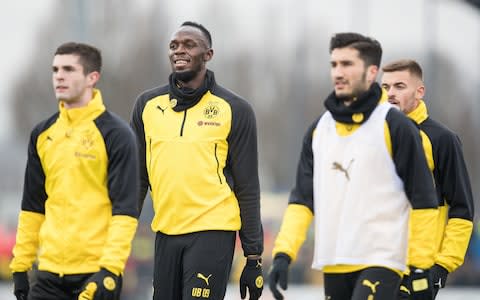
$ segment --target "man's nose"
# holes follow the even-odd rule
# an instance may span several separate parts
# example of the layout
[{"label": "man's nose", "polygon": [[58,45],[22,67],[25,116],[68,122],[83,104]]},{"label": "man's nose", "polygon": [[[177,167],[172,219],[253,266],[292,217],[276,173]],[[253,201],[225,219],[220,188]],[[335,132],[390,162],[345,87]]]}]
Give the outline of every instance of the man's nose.
[{"label": "man's nose", "polygon": [[396,95],[396,94],[394,90],[394,89],[391,88],[389,89],[386,88],[387,92],[387,95],[389,99],[394,99]]},{"label": "man's nose", "polygon": [[58,80],[59,79],[63,78],[64,76],[64,72],[60,70],[59,70],[55,72],[54,71],[53,77]]},{"label": "man's nose", "polygon": [[181,44],[179,44],[174,51],[175,54],[180,53],[186,52],[185,51],[185,47]]},{"label": "man's nose", "polygon": [[332,72],[332,76],[336,79],[342,79],[344,77],[344,73],[342,68],[338,66],[334,67],[332,67],[331,74]]}]

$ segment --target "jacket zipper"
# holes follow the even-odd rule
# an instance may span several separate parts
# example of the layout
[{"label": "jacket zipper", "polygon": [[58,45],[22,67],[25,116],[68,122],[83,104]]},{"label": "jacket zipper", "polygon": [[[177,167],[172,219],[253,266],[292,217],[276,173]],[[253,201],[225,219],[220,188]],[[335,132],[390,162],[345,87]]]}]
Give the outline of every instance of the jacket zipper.
[{"label": "jacket zipper", "polygon": [[214,153],[217,165],[217,175],[219,179],[220,184],[222,184],[222,180],[220,174],[219,166],[219,162],[217,154],[217,143],[215,143]]},{"label": "jacket zipper", "polygon": [[187,111],[186,109],[184,112],[184,117],[182,123],[180,132],[180,136],[183,136],[183,132],[186,119]]}]

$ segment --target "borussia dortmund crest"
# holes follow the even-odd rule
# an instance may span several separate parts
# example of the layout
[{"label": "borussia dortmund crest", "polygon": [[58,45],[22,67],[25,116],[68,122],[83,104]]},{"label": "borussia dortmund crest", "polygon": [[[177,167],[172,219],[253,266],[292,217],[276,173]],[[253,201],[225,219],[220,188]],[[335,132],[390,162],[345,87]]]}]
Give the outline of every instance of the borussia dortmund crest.
[{"label": "borussia dortmund crest", "polygon": [[209,103],[204,109],[204,115],[207,119],[211,119],[215,118],[219,115],[220,111],[219,106],[214,103]]},{"label": "borussia dortmund crest", "polygon": [[89,130],[86,130],[80,138],[80,144],[85,148],[83,149],[88,150],[93,147],[94,143],[93,132]]},{"label": "borussia dortmund crest", "polygon": [[352,116],[352,120],[356,123],[360,123],[364,120],[364,116],[363,113],[354,113]]}]

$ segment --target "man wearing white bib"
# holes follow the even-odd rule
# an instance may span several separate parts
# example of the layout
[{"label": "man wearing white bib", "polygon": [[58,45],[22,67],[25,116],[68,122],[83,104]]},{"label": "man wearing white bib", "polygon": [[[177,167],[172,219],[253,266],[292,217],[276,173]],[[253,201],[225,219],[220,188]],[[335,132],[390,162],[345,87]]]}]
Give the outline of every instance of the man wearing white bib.
[{"label": "man wearing white bib", "polygon": [[[413,123],[387,101],[387,95],[375,81],[381,61],[382,49],[378,41],[355,33],[338,33],[332,37],[330,44],[331,64],[331,78],[335,88],[325,101],[326,112],[310,126],[305,136],[297,172],[296,184],[291,193],[288,206],[273,251],[274,260],[269,279],[270,287],[276,299],[284,299],[277,287],[277,283],[286,290],[289,264],[295,260],[299,249],[305,239],[308,228],[315,214],[315,247],[312,267],[324,272],[325,299],[339,300],[396,299],[402,274],[407,267],[411,269],[417,287],[416,292],[428,299],[428,270],[434,263],[433,233],[438,212],[433,182],[423,151],[419,131]],[[408,239],[408,217],[423,230],[412,231],[412,236]],[[407,240],[415,245],[411,254],[410,265],[406,266]]]}]

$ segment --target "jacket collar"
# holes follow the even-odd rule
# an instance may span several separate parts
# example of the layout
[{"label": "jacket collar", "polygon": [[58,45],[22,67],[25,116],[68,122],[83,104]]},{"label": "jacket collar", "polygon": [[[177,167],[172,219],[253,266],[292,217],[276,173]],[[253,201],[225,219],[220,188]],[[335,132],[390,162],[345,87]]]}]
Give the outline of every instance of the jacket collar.
[{"label": "jacket collar", "polygon": [[361,124],[367,120],[379,102],[386,101],[387,95],[375,81],[371,86],[369,90],[359,96],[356,100],[352,102],[350,106],[345,106],[342,100],[337,98],[334,91],[329,95],[325,101],[324,104],[327,109],[332,115],[337,122],[349,124]]},{"label": "jacket collar", "polygon": [[66,109],[63,101],[60,101],[59,104],[60,120],[72,126],[84,121],[91,121],[98,117],[102,113],[107,109],[105,108],[100,90],[94,88],[93,93],[93,97],[87,105],[79,108]]},{"label": "jacket collar", "polygon": [[407,116],[418,124],[422,123],[424,121],[428,118],[428,111],[426,106],[423,100],[420,100],[419,104],[414,110],[407,114]]},{"label": "jacket collar", "polygon": [[169,77],[169,85],[170,103],[173,110],[177,112],[183,111],[187,109],[192,107],[197,104],[207,91],[211,90],[215,82],[214,72],[207,70],[205,78],[203,84],[199,88],[195,89],[183,88],[178,85],[175,77],[175,73],[172,73]]}]

